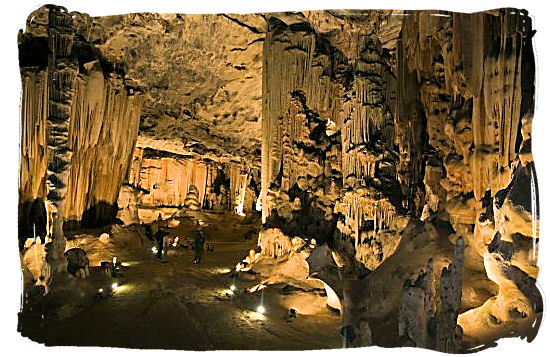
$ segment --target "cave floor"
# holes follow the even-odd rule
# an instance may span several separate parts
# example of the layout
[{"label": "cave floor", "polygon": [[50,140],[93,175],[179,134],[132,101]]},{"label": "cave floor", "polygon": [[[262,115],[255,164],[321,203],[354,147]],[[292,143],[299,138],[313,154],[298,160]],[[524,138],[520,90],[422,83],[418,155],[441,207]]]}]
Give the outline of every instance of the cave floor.
[{"label": "cave floor", "polygon": [[[343,346],[339,334],[339,317],[327,309],[315,314],[288,319],[288,307],[282,306],[281,299],[289,290],[282,285],[274,285],[252,294],[244,291],[258,282],[242,281],[229,272],[255,245],[255,241],[247,241],[242,237],[255,225],[239,224],[229,216],[203,214],[201,218],[207,223],[204,231],[207,242],[216,244],[213,252],[205,252],[204,262],[197,267],[192,264],[194,251],[181,247],[173,248],[165,261],[154,260],[151,251],[152,243],[130,248],[125,244],[103,249],[92,234],[79,238],[79,245],[86,249],[91,257],[110,258],[114,253],[123,264],[123,277],[111,278],[91,259],[90,277],[83,279],[68,277],[64,288],[41,299],[26,299],[19,320],[19,329],[24,336],[47,345],[96,346],[139,348],[201,350],[219,349],[292,350],[338,348]],[[188,237],[193,221],[188,216],[179,218],[180,226],[168,229],[175,236]],[[266,310],[263,315],[255,311],[262,302]],[[96,297],[99,287],[104,289],[104,298]],[[232,294],[229,288],[233,283],[238,289]],[[114,289],[109,286],[115,281],[121,285]],[[319,294],[308,293],[319,298]]]}]

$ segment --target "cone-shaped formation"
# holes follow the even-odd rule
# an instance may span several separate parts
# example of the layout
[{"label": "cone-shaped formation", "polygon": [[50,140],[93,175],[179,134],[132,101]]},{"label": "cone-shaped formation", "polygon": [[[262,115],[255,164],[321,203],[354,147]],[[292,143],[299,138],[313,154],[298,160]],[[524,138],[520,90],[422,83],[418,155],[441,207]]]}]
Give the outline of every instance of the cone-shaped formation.
[{"label": "cone-shaped formation", "polygon": [[195,211],[200,210],[201,206],[199,202],[198,195],[199,197],[199,192],[196,186],[192,185],[191,185],[188,192],[187,196],[184,202],[185,206],[186,207],[191,210]]}]

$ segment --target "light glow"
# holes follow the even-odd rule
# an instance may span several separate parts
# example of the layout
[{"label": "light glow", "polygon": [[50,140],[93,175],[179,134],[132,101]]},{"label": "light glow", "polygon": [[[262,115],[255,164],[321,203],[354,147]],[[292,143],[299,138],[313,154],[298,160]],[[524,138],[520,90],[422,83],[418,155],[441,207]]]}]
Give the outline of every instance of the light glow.
[{"label": "light glow", "polygon": [[262,304],[261,306],[260,304],[256,310],[257,312],[261,314],[265,313],[265,309]]},{"label": "light glow", "polygon": [[235,285],[231,285],[230,288],[231,291],[235,291],[236,290],[236,286]]},{"label": "light glow", "polygon": [[245,264],[243,263],[238,263],[235,268],[237,272],[242,271],[249,271],[251,269],[251,265],[245,266]]},{"label": "light glow", "polygon": [[110,286],[114,289],[116,289],[118,287],[118,283],[114,282],[116,283],[114,283]]},{"label": "light glow", "polygon": [[173,247],[176,247],[179,240],[179,237],[175,237],[174,242],[172,244]]}]

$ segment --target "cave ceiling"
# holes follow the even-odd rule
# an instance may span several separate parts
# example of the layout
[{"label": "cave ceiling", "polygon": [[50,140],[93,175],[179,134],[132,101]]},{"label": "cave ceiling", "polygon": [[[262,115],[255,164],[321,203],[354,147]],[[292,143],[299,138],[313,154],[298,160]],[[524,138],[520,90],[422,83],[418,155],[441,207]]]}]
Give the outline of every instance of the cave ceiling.
[{"label": "cave ceiling", "polygon": [[[395,49],[401,26],[401,16],[389,16],[399,10],[377,11],[338,10],[334,11],[314,11],[256,14],[221,14],[195,15],[143,13],[95,17],[73,12],[77,35],[93,45],[103,60],[104,72],[112,71],[123,75],[126,87],[140,91],[145,97],[139,128],[137,146],[187,155],[194,154],[220,161],[246,161],[255,166],[260,166],[262,118],[262,52],[268,22],[275,18],[289,26],[307,23],[319,34],[324,34],[330,42],[336,42],[340,48],[347,48],[353,54],[355,45],[351,40],[354,29],[372,28],[379,37],[388,54],[388,61],[395,57]],[[45,14],[38,11],[31,14],[27,22],[27,35],[47,37],[40,24],[47,21]],[[339,31],[345,27],[350,31]]]}]

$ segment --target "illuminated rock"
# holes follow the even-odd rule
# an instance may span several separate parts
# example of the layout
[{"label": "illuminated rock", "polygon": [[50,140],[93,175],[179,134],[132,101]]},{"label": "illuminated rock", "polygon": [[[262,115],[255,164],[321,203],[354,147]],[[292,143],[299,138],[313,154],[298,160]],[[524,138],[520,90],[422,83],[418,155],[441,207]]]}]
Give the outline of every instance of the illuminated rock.
[{"label": "illuminated rock", "polygon": [[185,205],[188,209],[196,211],[201,209],[201,206],[199,202],[199,193],[197,187],[193,185],[191,185],[188,192],[187,196],[184,202]]}]

